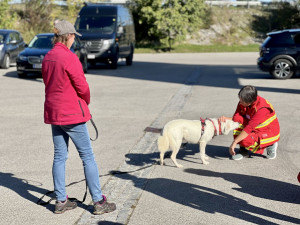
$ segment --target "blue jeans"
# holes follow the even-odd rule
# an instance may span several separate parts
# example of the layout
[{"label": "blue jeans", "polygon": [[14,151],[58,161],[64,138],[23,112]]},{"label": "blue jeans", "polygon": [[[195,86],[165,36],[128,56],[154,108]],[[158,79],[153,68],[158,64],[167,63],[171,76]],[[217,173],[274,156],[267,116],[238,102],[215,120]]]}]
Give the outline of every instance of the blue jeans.
[{"label": "blue jeans", "polygon": [[51,125],[52,129],[52,133],[54,146],[54,156],[52,172],[53,176],[54,188],[54,192],[58,201],[62,201],[66,200],[67,195],[65,186],[65,169],[66,161],[68,157],[68,150],[69,139],[70,137],[76,147],[83,164],[85,176],[88,188],[94,202],[102,200],[102,193],[100,185],[98,168],[94,156],[86,123],[79,123],[81,124],[65,125]]}]

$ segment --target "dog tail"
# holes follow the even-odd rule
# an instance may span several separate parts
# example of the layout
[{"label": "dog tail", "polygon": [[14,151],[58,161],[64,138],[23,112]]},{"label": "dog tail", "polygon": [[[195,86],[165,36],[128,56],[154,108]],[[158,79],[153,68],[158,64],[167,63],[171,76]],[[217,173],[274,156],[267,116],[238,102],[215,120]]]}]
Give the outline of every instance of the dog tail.
[{"label": "dog tail", "polygon": [[157,142],[158,148],[160,152],[166,152],[169,148],[169,140],[167,136],[165,135],[159,137]]}]

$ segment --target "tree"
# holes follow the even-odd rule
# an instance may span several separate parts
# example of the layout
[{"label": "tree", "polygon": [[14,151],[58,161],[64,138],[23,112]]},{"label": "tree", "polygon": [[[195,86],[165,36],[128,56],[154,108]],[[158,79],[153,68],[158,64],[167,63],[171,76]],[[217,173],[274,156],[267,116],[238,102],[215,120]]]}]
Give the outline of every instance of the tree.
[{"label": "tree", "polygon": [[52,27],[53,23],[51,16],[53,5],[51,1],[45,0],[23,0],[25,5],[25,8],[23,17],[25,24],[28,28],[32,28],[34,30],[38,32],[47,32],[52,31]]},{"label": "tree", "polygon": [[70,18],[70,22],[74,23],[76,19],[77,15],[79,11],[82,6],[82,3],[85,1],[83,0],[66,0],[67,6],[68,17]]},{"label": "tree", "polygon": [[10,0],[0,0],[0,27],[3,29],[10,29],[14,28],[14,25],[18,18],[17,14],[16,13],[11,11],[9,6]]},{"label": "tree", "polygon": [[203,0],[154,0],[134,0],[133,12],[136,28],[138,41],[143,41],[158,42],[161,44],[166,44],[171,49],[173,43],[177,41],[185,40],[187,34],[191,34],[202,27],[206,24],[206,17],[210,15],[210,12],[205,4]]},{"label": "tree", "polygon": [[267,7],[262,10],[262,15],[254,15],[254,19],[252,23],[252,28],[258,35],[259,36],[264,35],[269,32],[276,30],[288,29],[292,28],[296,28],[300,26],[300,12],[297,4],[291,4],[288,2],[277,2],[272,4],[271,3],[270,7]]},{"label": "tree", "polygon": [[53,5],[53,1],[55,0],[22,0],[23,5],[22,9],[18,10],[19,17],[21,18],[21,25],[19,29],[24,34],[23,36],[26,41],[28,41],[33,38],[34,35],[38,33],[51,32],[53,31],[53,19],[51,15],[52,13]]}]

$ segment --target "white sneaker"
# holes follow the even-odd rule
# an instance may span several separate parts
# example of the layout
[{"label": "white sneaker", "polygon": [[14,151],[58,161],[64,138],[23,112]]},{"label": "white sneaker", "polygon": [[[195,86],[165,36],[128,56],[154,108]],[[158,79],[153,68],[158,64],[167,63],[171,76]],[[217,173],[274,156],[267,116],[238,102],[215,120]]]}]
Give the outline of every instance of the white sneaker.
[{"label": "white sneaker", "polygon": [[266,148],[267,152],[267,159],[275,159],[277,154],[278,142],[274,143],[273,145],[269,146]]}]

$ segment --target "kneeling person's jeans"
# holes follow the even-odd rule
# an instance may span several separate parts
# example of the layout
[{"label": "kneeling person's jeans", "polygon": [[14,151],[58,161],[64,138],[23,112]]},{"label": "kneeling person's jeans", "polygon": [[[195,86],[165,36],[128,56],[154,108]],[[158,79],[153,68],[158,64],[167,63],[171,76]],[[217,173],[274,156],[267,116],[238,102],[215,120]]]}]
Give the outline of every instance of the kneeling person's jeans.
[{"label": "kneeling person's jeans", "polygon": [[102,199],[102,193],[100,185],[98,168],[94,156],[86,123],[79,123],[81,124],[65,125],[51,125],[52,129],[52,133],[54,146],[54,156],[52,172],[53,175],[54,189],[55,194],[58,201],[62,201],[66,200],[67,195],[65,185],[65,173],[66,161],[68,157],[68,149],[69,139],[70,137],[76,147],[83,164],[86,181],[93,201],[96,202]]}]

